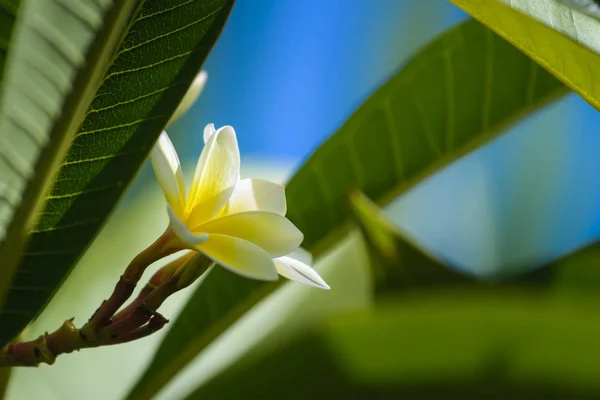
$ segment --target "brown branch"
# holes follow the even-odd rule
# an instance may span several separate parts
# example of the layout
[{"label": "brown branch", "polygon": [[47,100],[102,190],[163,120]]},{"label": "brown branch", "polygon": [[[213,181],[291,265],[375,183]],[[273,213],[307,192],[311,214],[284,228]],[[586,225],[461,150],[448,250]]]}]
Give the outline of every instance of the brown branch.
[{"label": "brown branch", "polygon": [[[118,308],[116,304],[123,304],[131,295],[134,285],[130,285],[132,277],[139,279],[140,270],[130,271],[126,270],[116,285],[112,295],[99,308],[87,324],[80,329],[76,329],[72,319],[66,321],[53,333],[42,335],[31,341],[11,343],[0,350],[0,366],[36,366],[42,363],[53,364],[59,355],[86,348],[120,344],[143,338],[161,329],[169,321],[156,311],[167,298],[176,292],[188,286],[211,266],[213,261],[200,254],[193,258],[194,253],[190,252],[166,265],[156,272],[135,300],[116,315],[114,314]],[[162,254],[163,250],[157,253]]]},{"label": "brown branch", "polygon": [[116,313],[131,296],[138,282],[141,278],[146,268],[154,262],[178,250],[169,246],[169,242],[174,235],[168,228],[157,240],[133,259],[128,266],[108,299],[102,303],[86,324],[81,329],[82,335],[89,340],[95,340],[101,329],[110,322],[111,317]]}]

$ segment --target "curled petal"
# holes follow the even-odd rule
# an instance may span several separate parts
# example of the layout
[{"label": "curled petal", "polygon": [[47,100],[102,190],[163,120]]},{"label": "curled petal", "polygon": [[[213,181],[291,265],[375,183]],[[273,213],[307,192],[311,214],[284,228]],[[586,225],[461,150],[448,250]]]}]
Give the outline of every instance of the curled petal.
[{"label": "curled petal", "polygon": [[269,254],[256,245],[242,239],[218,234],[209,234],[207,240],[197,246],[196,249],[210,258],[215,262],[237,274],[250,278],[255,279],[271,281],[278,279],[278,275],[273,261]]},{"label": "curled petal", "polygon": [[279,258],[273,259],[278,273],[283,276],[291,280],[293,280],[303,284],[327,290],[331,289],[330,288],[314,269],[307,265],[293,258],[284,256]]},{"label": "curled petal", "polygon": [[228,215],[211,220],[193,229],[194,232],[205,232],[210,234],[215,233],[243,239],[256,245],[263,249],[273,257],[277,257],[285,255],[298,248],[303,239],[302,233],[286,218],[276,213],[260,211],[251,211],[241,213]]},{"label": "curled petal", "polygon": [[202,243],[208,239],[208,234],[205,233],[197,234],[192,233],[185,224],[174,212],[170,206],[167,206],[167,209],[170,221],[170,228],[173,232],[177,238],[182,244],[186,248],[195,249],[197,245]]},{"label": "curled petal", "polygon": [[203,132],[203,139],[205,144],[206,144],[212,135],[216,132],[214,124],[210,123],[211,124],[207,124]]},{"label": "curled petal", "polygon": [[276,213],[284,216],[286,212],[286,205],[285,190],[283,185],[260,179],[245,179],[238,182],[229,200],[227,211],[228,215],[248,211],[267,211]]},{"label": "curled petal", "polygon": [[[216,131],[209,139],[204,148],[200,156],[195,172],[185,211],[188,217],[196,205],[205,199],[210,198],[234,186],[239,181],[240,169],[240,156],[235,132],[233,128],[229,126],[225,126]],[[215,215],[221,210],[211,210]]]},{"label": "curled petal", "polygon": [[207,77],[206,71],[202,71],[198,73],[191,85],[188,89],[181,101],[168,122],[167,126],[171,124],[178,119],[189,110],[189,109],[195,102],[201,93],[206,83]]},{"label": "curled petal", "polygon": [[150,157],[153,168],[158,181],[169,204],[172,208],[176,215],[181,216],[183,212],[185,197],[185,187],[180,162],[176,152],[166,132],[164,130],[160,135],[158,140],[152,149]]}]

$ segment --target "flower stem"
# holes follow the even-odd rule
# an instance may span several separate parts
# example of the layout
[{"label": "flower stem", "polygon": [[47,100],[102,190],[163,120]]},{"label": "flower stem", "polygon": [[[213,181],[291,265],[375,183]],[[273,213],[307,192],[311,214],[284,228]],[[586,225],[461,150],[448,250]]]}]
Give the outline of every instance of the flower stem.
[{"label": "flower stem", "polygon": [[188,261],[194,254],[194,252],[189,252],[164,266],[155,273],[133,301],[126,307],[114,315],[112,319],[113,323],[123,318],[131,313],[135,308],[139,306],[146,297],[155,289],[168,280],[170,276],[174,274],[181,265]]},{"label": "flower stem", "polygon": [[[162,268],[164,269],[163,274],[153,276],[154,283],[161,283],[146,294],[141,294],[130,306],[123,310],[123,314],[115,317],[112,323],[103,328],[103,334],[107,335],[111,338],[117,337],[138,327],[151,320],[155,315],[157,310],[168,297],[190,285],[193,281],[197,279],[213,264],[212,260],[201,254],[197,254],[192,258],[193,253],[189,253]],[[149,289],[148,285],[143,289]],[[153,284],[152,280],[148,284]]]},{"label": "flower stem", "polygon": [[90,319],[81,329],[81,333],[86,340],[96,340],[99,332],[105,325],[109,324],[112,317],[131,296],[138,282],[141,278],[146,268],[154,262],[178,250],[171,247],[169,243],[173,235],[168,228],[156,241],[138,255],[132,260],[119,280],[109,298],[103,302]]}]

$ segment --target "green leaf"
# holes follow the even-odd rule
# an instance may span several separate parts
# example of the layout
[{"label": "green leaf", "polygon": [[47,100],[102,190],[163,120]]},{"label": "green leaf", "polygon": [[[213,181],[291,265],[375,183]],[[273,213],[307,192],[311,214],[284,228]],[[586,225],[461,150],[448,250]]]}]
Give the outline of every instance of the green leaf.
[{"label": "green leaf", "polygon": [[351,196],[350,204],[352,213],[369,249],[371,271],[373,278],[376,294],[399,290],[403,291],[441,286],[466,285],[475,285],[479,283],[475,279],[459,273],[449,268],[437,260],[406,237],[384,216],[381,209],[360,192],[356,191]]},{"label": "green leaf", "polygon": [[31,232],[30,241],[7,300],[0,312],[0,341],[6,341],[19,332],[45,305],[94,237],[147,156],[149,151],[198,71],[222,29],[233,4],[233,0],[146,0],[123,41],[64,161],[36,228]]},{"label": "green leaf", "polygon": [[502,285],[506,290],[517,287],[530,287],[543,288],[554,287],[561,280],[554,271],[558,261],[548,266],[535,269],[519,275],[511,274],[499,274],[483,279],[472,276],[464,275],[438,260],[398,230],[394,223],[386,217],[381,209],[363,194],[357,191],[351,195],[351,210],[368,247],[370,255],[370,265],[375,283],[375,292],[382,294],[392,291],[400,291],[404,292],[442,287],[446,288],[454,286],[486,287]]},{"label": "green leaf", "polygon": [[8,368],[4,367],[6,368],[0,368],[0,399],[4,399],[6,395],[6,392],[8,385],[12,372],[13,368]]},{"label": "green leaf", "polygon": [[324,398],[335,394],[335,398],[458,398],[579,399],[599,398],[600,388],[597,378],[600,368],[596,361],[600,355],[600,322],[589,316],[598,314],[597,303],[558,301],[531,293],[461,290],[422,293],[418,296],[401,297],[379,309],[339,318],[313,334],[295,343],[259,358],[237,362],[233,368],[192,393],[187,399],[252,398],[284,398],[289,399]]},{"label": "green leaf", "polygon": [[588,296],[598,296],[598,289],[600,286],[600,258],[600,243],[593,243],[570,253],[541,268],[540,270],[547,270],[551,283],[550,287],[553,292],[561,294],[579,296],[583,295]]},{"label": "green leaf", "polygon": [[[30,0],[22,6],[12,34],[11,47],[5,66],[0,104],[0,187],[2,194],[0,205],[0,258],[2,262],[0,273],[0,304],[4,302],[30,231],[35,221],[35,213],[48,189],[51,179],[81,123],[122,36],[131,15],[137,6],[137,1],[85,0],[78,1],[48,0]],[[3,333],[6,326],[1,323]]]},{"label": "green leaf", "polygon": [[1,84],[5,61],[7,57],[9,49],[12,31],[16,18],[20,3],[20,0],[0,0],[0,86]]},{"label": "green leaf", "polygon": [[[348,232],[350,217],[347,196],[352,189],[359,189],[382,206],[440,169],[497,136],[510,124],[568,92],[562,84],[516,49],[475,21],[467,21],[442,35],[418,54],[399,72],[372,95],[330,139],[321,146],[292,179],[287,188],[288,216],[305,234],[304,246],[319,256]],[[205,278],[166,336],[145,374],[130,393],[128,399],[143,399],[151,397],[190,362],[215,338],[262,298],[279,285],[248,281],[216,267]],[[211,318],[204,317],[210,310],[216,310]]]},{"label": "green leaf", "polygon": [[[537,19],[535,19],[506,5],[499,1],[477,0],[450,0],[455,4],[514,45],[549,71],[594,107],[600,110],[600,86],[595,84],[600,78],[600,72],[592,66],[600,65],[600,21],[575,12],[553,0],[514,0],[510,2]],[[548,26],[536,20],[547,22]]]}]

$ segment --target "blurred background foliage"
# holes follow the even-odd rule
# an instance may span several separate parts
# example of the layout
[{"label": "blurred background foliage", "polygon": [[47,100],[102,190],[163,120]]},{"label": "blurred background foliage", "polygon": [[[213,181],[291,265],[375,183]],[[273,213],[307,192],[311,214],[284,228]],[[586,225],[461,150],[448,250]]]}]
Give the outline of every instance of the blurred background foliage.
[{"label": "blurred background foliage", "polygon": [[[253,309],[210,346],[157,396],[163,399],[183,398],[204,382],[211,382],[190,398],[230,398],[277,381],[272,392],[304,397],[323,394],[322,388],[352,390],[345,394],[423,395],[423,385],[433,382],[428,393],[456,396],[514,395],[511,388],[559,398],[587,395],[597,389],[597,367],[592,361],[574,364],[574,358],[593,360],[598,351],[595,297],[596,275],[587,267],[597,261],[597,248],[546,267],[561,285],[540,285],[543,290],[514,287],[515,296],[446,269],[461,290],[431,288],[389,294],[374,312],[368,306],[374,301],[369,267],[387,262],[373,257],[373,243],[354,232],[316,265],[333,290],[326,292],[288,283]],[[169,130],[187,171],[191,170],[202,146],[201,130],[207,122],[233,125],[238,133],[243,163],[242,174],[285,182],[306,157],[345,120],[353,110],[427,42],[468,16],[446,1],[420,2],[405,0],[308,0],[304,1],[238,0],[222,35],[204,67],[210,73],[207,87],[193,109]],[[595,241],[600,233],[600,185],[596,185],[600,167],[597,151],[600,141],[593,128],[599,121],[596,111],[576,95],[570,95],[512,127],[506,134],[432,177],[382,210],[394,225],[414,243],[415,258],[423,259],[422,249],[452,267],[476,277],[493,275],[501,268],[541,267],[558,257]],[[80,323],[87,317],[103,293],[108,293],[123,266],[167,225],[162,196],[147,164],[106,226],[44,313],[25,333],[33,337],[56,326],[56,322],[73,315]],[[85,351],[60,358],[55,366],[14,370],[8,390],[8,399],[120,398],[128,392],[164,335],[164,331],[146,339],[123,346]],[[174,317],[194,290],[188,290],[167,302],[163,314]],[[352,313],[351,317],[333,320],[286,349],[289,340],[338,314]],[[485,384],[489,375],[505,379],[507,388],[500,390]],[[389,390],[390,382],[406,382],[401,391]],[[445,267],[429,258],[434,275]],[[548,276],[527,275],[535,282],[549,282]],[[212,380],[223,369],[228,372]]]}]

